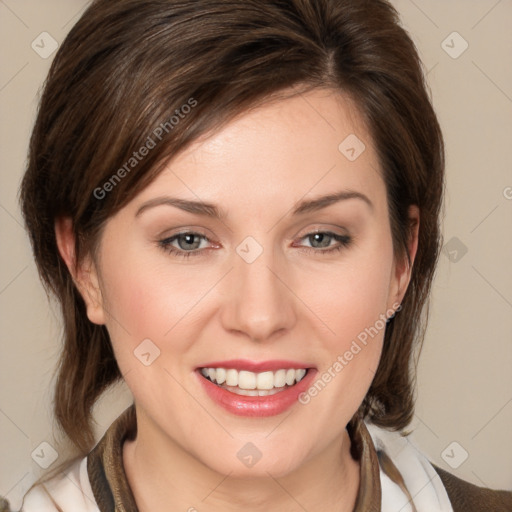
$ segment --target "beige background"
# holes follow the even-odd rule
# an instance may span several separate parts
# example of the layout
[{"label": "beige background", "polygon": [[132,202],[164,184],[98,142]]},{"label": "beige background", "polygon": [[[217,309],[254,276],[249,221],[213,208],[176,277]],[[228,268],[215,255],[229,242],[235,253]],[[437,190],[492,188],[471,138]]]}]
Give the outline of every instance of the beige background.
[{"label": "beige background", "polygon": [[[487,487],[512,489],[512,65],[512,0],[393,0],[418,47],[428,73],[434,103],[445,136],[447,155],[447,188],[444,236],[450,252],[441,256],[434,287],[430,324],[419,366],[417,411],[412,425],[414,440],[434,463],[467,480]],[[2,65],[0,78],[1,142],[0,234],[2,251],[0,265],[1,350],[0,367],[0,494],[7,496],[13,507],[19,506],[19,498],[42,470],[30,456],[46,440],[60,453],[57,463],[66,455],[53,431],[50,409],[52,374],[59,349],[59,319],[55,308],[49,308],[33,262],[17,204],[17,190],[24,166],[29,134],[34,118],[39,90],[53,56],[43,60],[30,46],[46,30],[59,44],[87,4],[82,0],[0,0],[1,50]],[[96,411],[99,436],[131,400],[128,392],[122,386],[107,395]],[[457,59],[447,54],[462,50],[464,42],[452,32],[457,31],[470,46]]]}]

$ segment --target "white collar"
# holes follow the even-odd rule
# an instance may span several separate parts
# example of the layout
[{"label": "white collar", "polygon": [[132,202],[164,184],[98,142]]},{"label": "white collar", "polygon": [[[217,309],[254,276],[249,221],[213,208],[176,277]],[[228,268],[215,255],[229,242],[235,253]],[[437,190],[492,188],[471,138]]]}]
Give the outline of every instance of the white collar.
[{"label": "white collar", "polygon": [[[406,487],[410,494],[417,512],[454,512],[445,488],[438,474],[430,462],[409,437],[402,437],[400,433],[387,430],[370,423],[365,422],[377,452],[382,449],[390,458],[402,476]],[[396,483],[392,481],[380,466],[380,475],[382,495],[382,512],[413,512],[414,510],[405,494]]]}]

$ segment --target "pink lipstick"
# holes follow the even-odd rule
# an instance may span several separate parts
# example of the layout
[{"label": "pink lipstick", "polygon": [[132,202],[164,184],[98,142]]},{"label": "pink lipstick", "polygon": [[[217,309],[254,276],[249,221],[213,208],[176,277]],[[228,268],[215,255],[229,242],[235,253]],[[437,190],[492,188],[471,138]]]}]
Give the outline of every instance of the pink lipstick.
[{"label": "pink lipstick", "polygon": [[298,400],[298,396],[309,387],[317,371],[311,364],[297,361],[276,360],[257,362],[248,360],[239,359],[235,360],[208,362],[198,367],[196,372],[203,388],[212,401],[232,414],[251,417],[263,417],[281,414],[294,405]]}]

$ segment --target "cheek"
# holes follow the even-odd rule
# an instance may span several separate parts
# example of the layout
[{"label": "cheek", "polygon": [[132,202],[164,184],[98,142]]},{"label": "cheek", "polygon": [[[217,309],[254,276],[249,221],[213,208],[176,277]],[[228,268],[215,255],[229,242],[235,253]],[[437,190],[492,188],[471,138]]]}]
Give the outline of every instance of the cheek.
[{"label": "cheek", "polygon": [[318,277],[310,297],[313,305],[312,309],[319,312],[319,317],[325,325],[321,331],[326,333],[324,339],[329,341],[331,350],[342,350],[354,339],[358,337],[364,338],[364,332],[375,327],[380,330],[384,327],[381,315],[386,315],[392,267],[392,257],[390,247],[388,251],[384,250],[364,253],[360,251],[354,261],[327,274],[318,282]]},{"label": "cheek", "polygon": [[172,326],[169,306],[174,300],[174,296],[177,292],[175,287],[166,282],[153,272],[146,262],[136,250],[118,250],[113,243],[109,251],[105,251],[102,261],[102,292],[107,321],[107,327],[118,360],[121,364],[124,355],[133,351],[144,339],[157,340]]},{"label": "cheek", "polygon": [[107,326],[119,366],[129,370],[134,364],[133,352],[144,340],[149,339],[163,352],[171,340],[173,353],[183,353],[188,347],[190,342],[183,330],[199,310],[197,306],[208,292],[214,279],[209,279],[204,272],[168,264],[165,257],[159,255],[150,257],[144,250],[134,248],[123,250],[114,250],[111,245],[109,252],[105,254],[102,264],[102,277],[104,302],[107,313]]},{"label": "cheek", "polygon": [[320,298],[315,310],[323,311],[321,319],[329,328],[329,332],[320,338],[322,354],[322,365],[318,369],[318,375],[310,387],[299,400],[305,407],[310,418],[315,418],[309,426],[312,435],[325,438],[326,442],[339,434],[339,425],[346,425],[360,405],[368,391],[378,366],[381,354],[386,324],[387,294],[391,269],[391,262],[383,258],[375,263],[372,259],[362,260],[349,271],[333,275],[329,286],[325,288],[322,310]]}]

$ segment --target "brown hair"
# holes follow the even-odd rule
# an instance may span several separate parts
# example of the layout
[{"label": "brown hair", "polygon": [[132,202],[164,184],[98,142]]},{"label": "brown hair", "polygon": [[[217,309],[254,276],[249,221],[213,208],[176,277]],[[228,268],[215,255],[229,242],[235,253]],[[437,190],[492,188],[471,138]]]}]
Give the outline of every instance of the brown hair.
[{"label": "brown hair", "polygon": [[[439,220],[444,185],[444,149],[441,131],[427,91],[422,64],[411,38],[401,26],[396,10],[386,0],[96,0],[90,5],[63,42],[54,59],[43,92],[30,143],[28,166],[21,187],[21,204],[41,279],[61,304],[64,323],[64,341],[54,399],[54,414],[61,427],[84,455],[93,447],[92,407],[105,389],[121,378],[106,328],[89,322],[84,303],[57,248],[54,227],[56,216],[70,216],[76,238],[76,260],[93,250],[104,223],[156,177],[166,162],[198,137],[222,126],[236,115],[279,94],[297,94],[318,86],[339,91],[355,101],[375,145],[386,184],[395,258],[409,258],[407,247],[411,227],[407,216],[409,204],[420,206],[419,244],[410,282],[400,311],[387,325],[380,365],[358,413],[379,426],[400,430],[409,424],[413,416],[415,372],[411,367],[415,346],[421,347],[428,314],[428,298],[441,244]],[[156,143],[144,157],[133,162],[134,152],[151,143]]]}]

